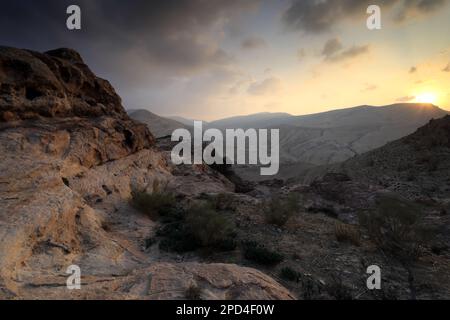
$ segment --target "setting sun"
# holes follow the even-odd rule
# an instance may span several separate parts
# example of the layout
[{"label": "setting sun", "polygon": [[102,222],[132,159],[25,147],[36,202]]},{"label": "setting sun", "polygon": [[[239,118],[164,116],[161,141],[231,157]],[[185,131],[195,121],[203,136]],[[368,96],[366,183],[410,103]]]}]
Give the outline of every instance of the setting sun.
[{"label": "setting sun", "polygon": [[435,104],[437,100],[437,95],[433,93],[432,93],[429,92],[420,94],[416,97],[416,101],[420,103],[426,103]]}]

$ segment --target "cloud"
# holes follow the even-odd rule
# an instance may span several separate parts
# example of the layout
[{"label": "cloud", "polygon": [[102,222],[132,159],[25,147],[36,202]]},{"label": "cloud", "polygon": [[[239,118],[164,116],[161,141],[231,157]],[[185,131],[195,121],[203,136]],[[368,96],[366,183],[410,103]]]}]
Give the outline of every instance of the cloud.
[{"label": "cloud", "polygon": [[73,47],[80,51],[88,62],[94,61],[98,68],[107,72],[115,72],[115,76],[120,75],[120,82],[133,85],[151,79],[156,83],[161,83],[174,77],[189,76],[209,68],[228,66],[233,62],[233,56],[221,47],[220,40],[224,27],[244,12],[254,9],[259,0],[233,0],[225,1],[179,0],[155,1],[139,0],[121,1],[99,0],[95,1],[85,0],[76,1],[82,12],[82,31],[70,31],[65,27],[66,7],[74,1],[66,0],[42,0],[38,2],[17,0],[3,4],[0,13],[0,38],[5,45],[29,48],[42,51],[58,47]]},{"label": "cloud", "polygon": [[379,86],[372,84],[366,84],[366,87],[362,90],[360,91],[365,92],[373,91],[379,88],[377,87]]},{"label": "cloud", "polygon": [[418,69],[416,69],[418,68],[414,66],[410,68],[409,73],[411,74],[416,73]]},{"label": "cloud", "polygon": [[[62,47],[73,48],[80,52],[86,62],[96,74],[110,81],[123,99],[126,108],[147,108],[152,105],[152,111],[160,114],[194,112],[216,112],[211,110],[222,97],[227,97],[229,89],[240,77],[236,59],[225,47],[224,36],[230,25],[239,27],[239,21],[249,13],[257,9],[260,0],[236,0],[218,1],[196,0],[171,0],[159,1],[137,0],[122,1],[100,0],[42,0],[38,1],[16,0],[2,3],[0,11],[0,37],[2,45],[24,48],[41,51]],[[82,13],[82,29],[78,31],[68,31],[65,24],[67,6],[75,3],[80,6]]]},{"label": "cloud", "polygon": [[450,72],[450,63],[448,64],[447,65],[442,71],[445,72]]},{"label": "cloud", "polygon": [[301,50],[300,48],[297,52],[297,58],[299,61],[303,61],[303,60],[306,56],[306,51],[302,48]]},{"label": "cloud", "polygon": [[325,56],[326,59],[328,59],[332,57],[338,52],[343,49],[343,46],[341,42],[338,38],[335,38],[331,39],[326,42],[322,51],[322,55]]},{"label": "cloud", "polygon": [[403,96],[405,97],[401,97],[395,100],[398,102],[408,102],[412,101],[417,97],[413,96]]},{"label": "cloud", "polygon": [[360,46],[353,46],[343,51],[340,50],[335,53],[331,55],[325,56],[325,60],[333,63],[340,62],[352,59],[365,54],[369,52],[371,50],[370,49],[369,45],[364,45]]},{"label": "cloud", "polygon": [[251,83],[247,91],[250,95],[260,96],[268,94],[275,94],[280,91],[281,87],[281,80],[275,77],[270,77],[258,82]]},{"label": "cloud", "polygon": [[440,8],[447,4],[450,1],[446,0],[407,0],[396,15],[395,20],[401,22],[406,20],[417,16],[430,14],[436,12]]},{"label": "cloud", "polygon": [[[298,30],[311,33],[319,33],[329,31],[334,27],[340,23],[347,20],[362,20],[367,17],[366,10],[369,5],[374,4],[373,0],[307,0],[295,0],[284,13],[283,18],[284,23],[290,30]],[[405,20],[415,15],[428,15],[438,11],[438,9],[447,4],[450,0],[379,0],[376,4],[380,5],[384,13],[392,12],[396,13],[397,21]]]},{"label": "cloud", "polygon": [[263,38],[255,36],[252,36],[245,39],[241,42],[241,47],[248,50],[259,49],[266,47],[267,44]]}]

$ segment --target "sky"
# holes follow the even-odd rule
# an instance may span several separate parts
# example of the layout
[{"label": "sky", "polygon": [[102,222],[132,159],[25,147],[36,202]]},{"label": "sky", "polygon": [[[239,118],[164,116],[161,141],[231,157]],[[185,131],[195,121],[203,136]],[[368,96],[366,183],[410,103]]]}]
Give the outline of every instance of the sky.
[{"label": "sky", "polygon": [[[108,0],[42,0],[38,1],[18,0],[12,1],[0,0],[0,45],[44,51],[61,47],[76,49],[95,73],[111,82],[121,96],[126,109],[145,109],[164,116],[174,115],[206,120],[263,112],[284,112],[301,115],[360,105],[383,105],[402,102],[430,102],[450,111],[450,0],[222,0],[173,0],[159,1],[137,0],[120,1]],[[69,31],[66,27],[66,8],[72,4],[80,5],[82,29]],[[382,30],[370,30],[366,27],[367,7],[373,4],[380,5],[382,17]]]}]

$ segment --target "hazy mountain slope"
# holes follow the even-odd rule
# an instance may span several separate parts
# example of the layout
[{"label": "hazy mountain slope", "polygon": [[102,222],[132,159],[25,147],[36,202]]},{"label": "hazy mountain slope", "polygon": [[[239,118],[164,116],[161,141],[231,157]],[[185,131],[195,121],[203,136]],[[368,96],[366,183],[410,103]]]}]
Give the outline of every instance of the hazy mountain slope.
[{"label": "hazy mountain slope", "polygon": [[[183,124],[187,126],[192,127],[194,122],[194,119],[190,119],[179,116],[168,116],[170,117],[165,117],[165,118],[173,120]],[[203,123],[208,123],[204,121],[203,121]]]},{"label": "hazy mountain slope", "polygon": [[189,129],[190,127],[184,124],[174,120],[167,118],[161,117],[147,110],[131,110],[133,111],[128,111],[131,118],[135,120],[139,121],[147,125],[154,136],[158,138],[164,136],[171,135],[173,131],[179,128],[184,128]]},{"label": "hazy mountain slope", "polygon": [[259,113],[250,115],[243,116],[239,116],[227,118],[211,122],[210,122],[207,127],[220,129],[233,128],[258,128],[263,127],[268,125],[270,126],[281,121],[286,120],[292,117],[290,114],[284,113]]},{"label": "hazy mountain slope", "polygon": [[308,184],[329,172],[339,172],[344,173],[356,181],[382,186],[407,196],[418,197],[439,197],[450,198],[450,115],[436,120],[432,120],[410,135],[389,143],[384,146],[354,157],[343,162],[326,166],[318,166],[304,171],[290,182],[296,183],[300,182]]},{"label": "hazy mountain slope", "polygon": [[400,138],[412,133],[421,126],[427,123],[430,119],[443,117],[447,112],[435,106],[428,104],[397,104],[381,107],[363,106],[304,116],[292,116],[280,114],[267,114],[233,118],[211,123],[209,127],[216,126],[220,128],[280,128],[280,158],[282,163],[303,162],[321,165],[343,161],[353,156],[378,148],[389,142]]}]

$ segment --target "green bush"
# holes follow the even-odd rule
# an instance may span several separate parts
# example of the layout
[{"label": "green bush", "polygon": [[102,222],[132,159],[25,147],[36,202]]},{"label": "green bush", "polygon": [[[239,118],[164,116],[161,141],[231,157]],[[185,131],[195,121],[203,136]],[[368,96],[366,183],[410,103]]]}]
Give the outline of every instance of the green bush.
[{"label": "green bush", "polygon": [[234,226],[226,217],[216,212],[210,204],[204,205],[194,205],[184,214],[177,216],[177,220],[162,226],[158,231],[156,235],[163,238],[160,242],[159,246],[162,251],[174,251],[180,253],[197,250],[197,249],[204,248],[211,250],[228,251],[234,250],[236,246]]},{"label": "green bush", "polygon": [[181,253],[197,250],[200,246],[195,238],[194,238],[186,227],[184,221],[179,221],[177,222],[171,223],[163,226],[158,230],[156,236],[164,238],[160,241],[159,246],[160,250],[168,252],[171,251]]},{"label": "green bush", "polygon": [[412,258],[417,256],[420,247],[426,242],[430,232],[421,223],[423,215],[420,207],[413,203],[394,194],[379,194],[376,199],[376,208],[361,215],[360,220],[361,224],[367,229],[370,237],[382,250],[394,254],[400,258]]},{"label": "green bush", "polygon": [[268,266],[275,265],[279,263],[284,260],[283,255],[272,251],[254,241],[243,242],[244,257],[249,260],[255,262],[259,264]]},{"label": "green bush", "polygon": [[233,224],[223,215],[218,213],[211,205],[207,204],[207,205],[193,205],[188,212],[186,222],[187,227],[191,234],[202,247],[209,247],[226,250],[231,250],[235,248],[234,238],[235,236]]},{"label": "green bush", "polygon": [[157,191],[150,194],[145,192],[133,191],[132,194],[132,204],[136,209],[154,219],[161,217],[167,217],[174,213],[175,206],[176,202],[175,197],[169,193],[165,193]]},{"label": "green bush", "polygon": [[298,199],[295,194],[291,194],[285,199],[278,198],[273,198],[269,201],[263,204],[266,222],[280,227],[284,226],[299,210]]}]

